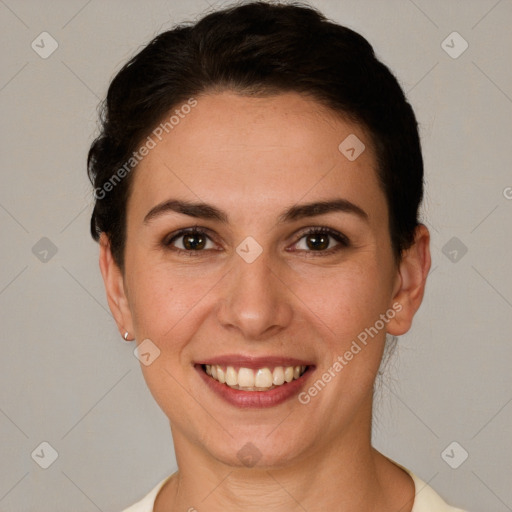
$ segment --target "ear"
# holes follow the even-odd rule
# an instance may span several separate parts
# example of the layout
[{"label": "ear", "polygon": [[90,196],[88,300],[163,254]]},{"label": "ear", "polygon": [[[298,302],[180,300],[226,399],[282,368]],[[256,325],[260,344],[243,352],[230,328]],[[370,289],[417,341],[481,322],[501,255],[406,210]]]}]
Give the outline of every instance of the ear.
[{"label": "ear", "polygon": [[431,264],[430,247],[430,235],[428,230],[425,225],[420,224],[415,231],[415,236],[413,245],[403,253],[399,266],[397,280],[393,295],[393,302],[396,313],[395,317],[388,322],[387,329],[388,333],[396,336],[404,334],[410,329],[414,315],[419,308],[423,298],[426,281]]},{"label": "ear", "polygon": [[99,242],[100,246],[99,264],[105,287],[109,306],[122,337],[127,330],[133,336],[134,332],[131,312],[125,291],[123,275],[120,269],[113,258],[109,238],[105,233],[101,233]]}]

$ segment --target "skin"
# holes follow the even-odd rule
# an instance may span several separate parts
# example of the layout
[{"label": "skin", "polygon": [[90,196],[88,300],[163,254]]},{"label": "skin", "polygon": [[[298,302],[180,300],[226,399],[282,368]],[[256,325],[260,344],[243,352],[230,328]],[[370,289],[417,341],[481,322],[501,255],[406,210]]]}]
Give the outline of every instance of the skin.
[{"label": "skin", "polygon": [[[179,469],[158,495],[154,510],[271,511],[411,511],[415,487],[409,475],[370,446],[373,387],[383,352],[386,332],[395,336],[406,333],[421,303],[430,262],[428,229],[418,226],[414,244],[396,263],[391,246],[386,198],[377,181],[375,156],[369,136],[360,126],[340,118],[313,100],[292,92],[258,99],[225,92],[197,97],[197,106],[142,160],[135,172],[128,207],[124,274],[112,258],[107,236],[101,235],[100,264],[110,307],[121,333],[127,331],[140,343],[148,337],[162,352],[150,366],[140,365],[148,387],[170,422]],[[351,342],[397,302],[402,310],[305,406],[295,398],[266,409],[240,409],[223,401],[205,385],[192,364],[196,361],[231,353],[256,356],[292,356],[315,362],[313,382],[350,348]],[[200,219],[170,211],[145,223],[143,218],[156,205],[170,198],[209,203],[226,212],[230,223]],[[276,220],[291,205],[344,198],[367,212],[367,221],[350,212],[333,212],[280,224]],[[184,249],[184,237],[165,247],[170,234],[195,225],[208,229],[207,247],[191,255],[177,253],[172,247]],[[348,248],[331,238],[327,249],[313,250],[303,232],[311,226],[328,227],[345,235],[350,241]],[[337,146],[351,133],[365,143],[366,150],[353,162],[340,153]],[[248,235],[254,238],[264,250],[254,262],[248,264],[235,250]],[[262,457],[253,468],[244,467],[236,454],[248,441],[257,447]]]}]

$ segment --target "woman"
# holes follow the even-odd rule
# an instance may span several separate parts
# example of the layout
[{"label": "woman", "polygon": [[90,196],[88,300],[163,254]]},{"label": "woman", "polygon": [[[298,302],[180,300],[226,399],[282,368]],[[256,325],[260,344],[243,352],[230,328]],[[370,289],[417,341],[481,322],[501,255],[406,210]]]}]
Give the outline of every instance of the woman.
[{"label": "woman", "polygon": [[430,262],[428,229],[417,220],[423,189],[423,165],[415,117],[394,76],[375,57],[369,43],[357,33],[330,22],[312,8],[256,2],[210,14],[194,25],[182,26],[158,36],[117,74],[108,91],[101,133],[90,149],[88,165],[96,199],[90,229],[100,244],[100,265],[111,310],[124,339],[137,341],[142,370],[152,395],[169,419],[179,469],[128,511],[318,511],[456,511],[414,475],[371,447],[373,387],[386,346],[386,337],[407,333],[422,300]]}]

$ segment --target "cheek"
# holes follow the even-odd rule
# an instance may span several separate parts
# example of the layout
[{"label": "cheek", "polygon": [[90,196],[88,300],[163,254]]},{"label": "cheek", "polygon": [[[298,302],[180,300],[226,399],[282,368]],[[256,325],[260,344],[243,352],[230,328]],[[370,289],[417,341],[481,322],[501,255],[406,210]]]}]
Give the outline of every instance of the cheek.
[{"label": "cheek", "polygon": [[201,299],[211,287],[206,285],[203,280],[180,275],[173,266],[150,261],[147,252],[138,259],[132,258],[130,285],[130,305],[134,324],[134,328],[138,344],[147,338],[159,348],[158,357],[148,365],[141,364],[141,369],[148,388],[156,401],[167,415],[175,421],[181,421],[181,412],[187,408],[187,402],[190,398],[189,394],[183,392],[183,383],[188,382],[190,357],[187,357],[188,345],[198,324],[197,316],[201,310]]},{"label": "cheek", "polygon": [[337,268],[327,272],[323,269],[312,274],[302,272],[301,277],[297,277],[294,289],[304,305],[305,314],[309,310],[308,317],[316,318],[328,328],[332,336],[339,340],[346,340],[353,337],[370,325],[388,308],[388,304],[390,292],[388,275],[383,273],[383,267],[377,264],[377,257],[369,252],[367,255],[346,263]]},{"label": "cheek", "polygon": [[135,333],[138,339],[142,340],[148,338],[159,346],[165,359],[176,358],[191,339],[201,322],[207,308],[211,306],[212,297],[217,293],[222,284],[221,280],[223,272],[213,269],[206,271],[199,265],[192,263],[176,264],[159,257],[152,258],[150,254],[141,252],[132,256],[127,273],[129,277],[130,303]]}]

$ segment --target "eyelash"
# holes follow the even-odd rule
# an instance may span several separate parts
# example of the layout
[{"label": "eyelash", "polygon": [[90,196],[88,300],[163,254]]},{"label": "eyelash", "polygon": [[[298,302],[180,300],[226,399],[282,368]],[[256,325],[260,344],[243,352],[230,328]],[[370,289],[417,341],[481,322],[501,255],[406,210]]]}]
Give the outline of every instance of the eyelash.
[{"label": "eyelash", "polygon": [[[350,241],[346,236],[333,229],[325,227],[311,227],[301,235],[293,245],[295,245],[301,240],[309,235],[318,234],[328,235],[337,241],[338,245],[329,249],[316,251],[312,250],[299,250],[309,253],[307,257],[327,256],[333,254],[341,249],[350,247]],[[182,253],[192,257],[201,255],[200,253],[208,251],[204,249],[200,250],[186,250],[175,247],[172,247],[172,243],[181,237],[188,235],[204,235],[211,240],[211,237],[207,234],[209,230],[198,226],[193,226],[195,227],[182,229],[166,238],[163,243],[165,247],[180,254]]]}]

